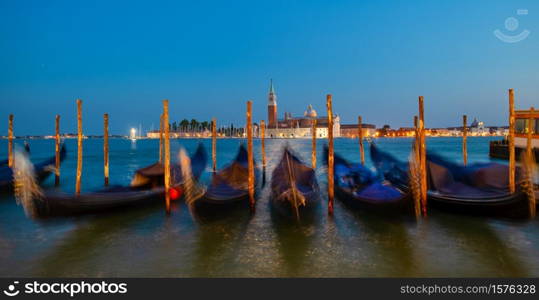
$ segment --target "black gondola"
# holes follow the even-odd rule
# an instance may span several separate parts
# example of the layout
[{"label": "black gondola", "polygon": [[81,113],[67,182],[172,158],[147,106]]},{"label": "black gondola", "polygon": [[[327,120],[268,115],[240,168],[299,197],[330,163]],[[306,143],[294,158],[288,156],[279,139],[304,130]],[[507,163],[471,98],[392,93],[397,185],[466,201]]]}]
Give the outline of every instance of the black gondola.
[{"label": "black gondola", "polygon": [[[1,160],[0,163],[0,167],[2,167],[7,166],[9,161],[7,160],[9,159],[4,159],[6,160]],[[24,147],[25,152],[28,154],[30,153],[30,148],[29,144],[25,142]]]},{"label": "black gondola", "polygon": [[[412,198],[408,192],[385,180],[380,176],[359,163],[351,163],[335,153],[334,158],[334,165],[335,191],[337,198],[343,202],[347,206],[358,209],[363,209],[384,214],[407,214],[413,212],[413,203]],[[328,149],[326,145],[324,156],[327,164]]]},{"label": "black gondola", "polygon": [[[510,194],[508,188],[508,166],[496,163],[477,163],[463,166],[450,162],[435,154],[429,152],[427,159],[428,204],[443,210],[461,213],[478,215],[512,217],[528,217],[528,197],[517,187],[517,192]],[[386,178],[404,190],[409,190],[409,181],[408,164],[399,161],[393,156],[378,149],[375,145],[371,143],[371,157],[379,171],[383,173]]]},{"label": "black gondola", "polygon": [[[55,161],[55,155],[54,157],[49,158],[34,165],[34,171],[38,182],[44,181],[50,174],[54,173]],[[12,190],[13,186],[13,170],[7,166],[7,160],[6,164],[0,166],[0,191],[7,191]],[[67,154],[66,150],[65,145],[62,145],[60,153],[60,163],[64,160]],[[27,154],[30,150],[25,150]]]},{"label": "black gondola", "polygon": [[305,164],[295,155],[291,151],[288,147],[285,147],[280,161],[272,173],[271,184],[271,206],[273,210],[281,215],[298,219],[305,214],[312,212],[319,203],[319,188],[314,169]]},{"label": "black gondola", "polygon": [[[248,200],[249,196],[248,187],[248,153],[243,143],[239,148],[238,152],[235,158],[231,163],[221,170],[213,174],[211,182],[203,196],[195,200],[192,204],[195,209],[198,213],[216,213],[222,210],[242,206],[248,207]],[[255,171],[255,183],[257,177]]]},{"label": "black gondola", "polygon": [[[164,180],[163,167],[161,164],[155,164],[139,170],[136,173],[137,180],[130,186],[112,186],[95,192],[83,193],[79,195],[57,192],[45,192],[42,197],[33,198],[33,209],[30,213],[38,217],[64,216],[109,211],[122,208],[129,208],[158,203],[163,203],[165,192],[163,185]],[[202,144],[199,144],[197,151],[191,158],[191,168],[194,179],[198,179],[205,168],[207,161],[207,154]],[[182,189],[183,179],[180,165],[171,165],[171,173],[172,187],[178,191]]]},{"label": "black gondola", "polygon": [[[158,162],[136,171],[131,183],[131,187],[143,188],[147,189],[164,185],[164,165]],[[194,179],[198,179],[206,168],[208,157],[205,149],[202,143],[199,143],[195,152],[191,158],[191,172]],[[174,182],[179,183],[183,182],[183,177],[180,164],[171,165],[171,181]]]}]

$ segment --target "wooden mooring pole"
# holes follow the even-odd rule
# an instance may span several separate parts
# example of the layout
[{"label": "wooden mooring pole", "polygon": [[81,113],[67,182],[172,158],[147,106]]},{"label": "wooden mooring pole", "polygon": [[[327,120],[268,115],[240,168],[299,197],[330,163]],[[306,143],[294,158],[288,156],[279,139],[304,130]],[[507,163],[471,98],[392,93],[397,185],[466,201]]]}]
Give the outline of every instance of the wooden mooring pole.
[{"label": "wooden mooring pole", "polygon": [[416,161],[419,162],[420,162],[419,142],[420,140],[419,135],[419,120],[417,115],[415,116],[414,117],[414,122],[415,136],[413,148],[415,152],[416,156]]},{"label": "wooden mooring pole", "polygon": [[265,142],[265,133],[266,125],[264,120],[261,120],[260,125],[259,138],[260,136],[261,142],[261,149],[262,169],[262,184],[265,185],[266,181],[266,161]]},{"label": "wooden mooring pole", "polygon": [[312,119],[312,126],[311,130],[312,138],[312,151],[311,155],[312,167],[314,169],[316,169],[317,161],[317,156],[316,158],[317,152],[317,127],[317,119]]},{"label": "wooden mooring pole", "polygon": [[527,140],[526,151],[527,155],[531,158],[534,155],[533,150],[532,142],[533,140],[534,129],[533,125],[534,121],[534,116],[535,111],[534,107],[530,107],[530,114],[529,118],[527,122]]},{"label": "wooden mooring pole", "polygon": [[260,131],[261,147],[261,156],[263,169],[265,170],[266,166],[266,161],[265,142],[265,131],[266,127],[265,122],[264,120],[261,120],[260,125]]},{"label": "wooden mooring pole", "polygon": [[159,163],[162,164],[163,162],[163,154],[164,156],[163,149],[164,135],[163,114],[161,114],[160,117],[160,122],[159,141]]},{"label": "wooden mooring pole", "polygon": [[[414,138],[412,150],[413,160],[414,164],[410,164],[410,170],[409,170],[412,181],[410,183],[412,193],[414,202],[414,213],[417,219],[422,215],[422,199],[421,192],[422,194],[421,185],[421,167],[420,142],[419,119],[417,115],[413,118],[414,126]],[[419,176],[419,182],[417,182],[417,176]]]},{"label": "wooden mooring pole", "polygon": [[328,124],[328,149],[329,147],[328,156],[328,179],[327,177],[328,183],[328,214],[333,216],[334,204],[334,152],[333,129],[333,122],[332,101],[332,97],[329,93],[326,100]]},{"label": "wooden mooring pole", "polygon": [[56,115],[55,120],[55,186],[59,186],[60,182],[60,142],[61,144],[60,136],[60,115]]},{"label": "wooden mooring pole", "polygon": [[169,100],[163,100],[163,115],[164,137],[164,165],[163,163],[164,171],[165,198],[166,206],[166,213],[170,215],[170,192],[169,194],[170,186],[170,137],[169,114]]},{"label": "wooden mooring pole", "polygon": [[13,151],[13,121],[14,117],[13,114],[10,114],[8,120],[8,165],[10,168],[13,167],[14,160]]},{"label": "wooden mooring pole", "polygon": [[531,185],[528,197],[529,203],[529,213],[531,218],[535,218],[537,208],[536,204],[537,198],[536,200],[534,189],[533,187],[536,167],[535,166],[536,161],[535,161],[532,143],[533,139],[534,129],[534,114],[535,110],[533,106],[530,109],[530,115],[527,121],[527,137],[526,154],[527,158],[526,159],[528,166],[525,168],[528,173],[528,177],[530,178],[530,185]]},{"label": "wooden mooring pole", "polygon": [[424,100],[423,96],[419,96],[418,100],[419,108],[419,117],[418,126],[419,136],[419,140],[418,147],[419,145],[420,165],[421,187],[421,198],[422,212],[425,217],[427,213],[427,175],[426,152],[426,139],[424,119]]},{"label": "wooden mooring pole", "polygon": [[465,115],[463,115],[463,122],[462,141],[462,147],[463,163],[465,167],[467,164],[467,116]]},{"label": "wooden mooring pole", "polygon": [[363,140],[362,120],[362,116],[358,116],[358,134],[360,153],[360,160],[362,165],[366,164],[365,163],[364,149]]},{"label": "wooden mooring pole", "polygon": [[212,168],[213,172],[216,172],[217,164],[216,160],[217,150],[217,138],[216,123],[216,119],[214,118],[213,117],[211,122],[212,142]]},{"label": "wooden mooring pole", "polygon": [[78,131],[77,154],[77,163],[76,180],[76,184],[75,193],[79,196],[81,189],[82,168],[83,158],[83,140],[82,117],[82,100],[77,98],[77,127]]},{"label": "wooden mooring pole", "polygon": [[109,127],[108,129],[109,118],[108,114],[104,114],[104,132],[103,137],[104,165],[104,185],[107,186],[109,185]]},{"label": "wooden mooring pole", "polygon": [[510,193],[514,193],[516,189],[515,188],[515,128],[514,97],[514,93],[513,89],[509,89],[509,130],[508,139],[509,161],[509,189]]},{"label": "wooden mooring pole", "polygon": [[255,199],[254,194],[255,190],[254,183],[255,180],[254,175],[254,167],[253,146],[253,142],[252,119],[252,101],[247,101],[247,107],[246,118],[247,124],[246,128],[247,132],[248,148],[248,187],[250,208],[254,213],[255,207]]}]

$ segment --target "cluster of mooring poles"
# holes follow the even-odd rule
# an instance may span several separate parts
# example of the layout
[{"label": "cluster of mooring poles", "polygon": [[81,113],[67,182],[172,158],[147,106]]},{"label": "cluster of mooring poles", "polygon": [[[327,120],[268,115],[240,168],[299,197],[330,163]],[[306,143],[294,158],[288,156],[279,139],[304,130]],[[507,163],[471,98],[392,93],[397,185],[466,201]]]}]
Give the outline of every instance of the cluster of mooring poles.
[{"label": "cluster of mooring poles", "polygon": [[[426,148],[426,134],[423,96],[418,97],[418,116],[414,116],[415,139],[414,139],[412,156],[418,175],[417,181],[418,185],[414,198],[416,216],[427,216],[427,171]],[[169,190],[171,186],[170,153],[169,100],[163,100],[163,111],[160,117],[159,146],[159,162],[163,164],[164,172],[165,200],[167,214],[170,214],[170,199]],[[328,214],[332,216],[334,208],[334,142],[332,97],[329,93],[326,97],[328,135],[327,181]],[[246,101],[246,122],[248,157],[248,182],[249,202],[252,212],[255,208],[255,180],[253,142],[252,101]],[[516,193],[515,125],[514,90],[509,88],[509,128],[508,139],[509,161],[509,193]],[[75,194],[80,195],[83,163],[83,147],[82,100],[77,98],[77,162]],[[104,125],[103,144],[104,160],[104,185],[109,186],[109,114],[103,114]],[[61,147],[60,124],[60,115],[56,115],[55,120],[55,186],[60,185],[60,157]],[[523,158],[533,162],[532,138],[534,133],[533,120],[534,107],[530,107],[531,112],[526,124],[527,143]],[[211,126],[212,142],[212,171],[216,173],[217,165],[217,118],[212,118]],[[13,126],[14,116],[10,113],[8,121],[8,165],[12,168],[14,163],[13,144]],[[263,182],[265,182],[266,165],[265,136],[266,125],[264,120],[260,121],[259,136],[261,143],[261,156],[263,172]],[[462,145],[462,157],[464,166],[468,164],[467,151],[467,137],[468,133],[467,116],[463,114]],[[317,162],[316,155],[317,123],[315,118],[311,123],[312,146],[311,160],[312,168],[316,170]],[[360,159],[361,164],[365,165],[365,155],[362,117],[358,115],[358,132]],[[532,191],[529,203],[530,216],[535,216],[536,212],[535,198]]]},{"label": "cluster of mooring poles", "polygon": [[[420,210],[416,210],[416,214],[426,216],[427,212],[427,177],[425,128],[424,117],[424,99],[421,95],[418,100],[419,106],[419,117],[414,116],[415,138],[414,146],[415,152],[415,158],[419,165],[420,187],[419,199]],[[508,179],[509,190],[511,194],[516,193],[516,168],[515,145],[515,120],[514,97],[514,90],[510,88],[508,92],[509,98],[509,127],[508,140],[509,158]],[[528,172],[532,173],[533,155],[532,140],[534,131],[533,124],[533,117],[534,107],[530,108],[531,113],[526,123],[527,141],[527,146],[523,161],[528,161],[528,166],[524,166],[524,172]],[[468,133],[467,120],[467,116],[463,114],[462,147],[463,165],[468,165],[467,148],[467,137]],[[528,194],[529,204],[529,215],[533,218],[536,214],[536,200],[533,191]],[[528,174],[531,178],[534,174]]]}]

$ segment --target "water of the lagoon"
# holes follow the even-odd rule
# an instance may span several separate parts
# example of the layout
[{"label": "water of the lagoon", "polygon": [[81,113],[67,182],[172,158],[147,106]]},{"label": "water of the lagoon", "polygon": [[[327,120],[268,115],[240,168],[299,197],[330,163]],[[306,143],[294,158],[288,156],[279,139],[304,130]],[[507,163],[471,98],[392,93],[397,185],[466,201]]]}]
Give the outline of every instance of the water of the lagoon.
[{"label": "water of the lagoon", "polygon": [[[162,205],[117,213],[42,220],[32,220],[27,218],[12,196],[3,194],[0,198],[0,276],[67,276],[198,277],[343,277],[428,276],[440,277],[471,276],[489,277],[539,276],[539,220],[517,221],[453,215],[431,210],[427,219],[422,221],[376,216],[347,209],[337,200],[333,219],[328,217],[325,204],[320,210],[314,224],[297,225],[280,222],[270,216],[268,204],[268,185],[259,192],[255,215],[251,217],[247,211],[239,210],[218,220],[202,222],[193,218],[184,203],[175,203],[171,217],[166,216]],[[153,163],[158,155],[158,141],[112,139],[110,143],[111,183],[127,184],[136,169]],[[102,139],[84,141],[83,191],[90,191],[102,186]],[[267,140],[270,173],[283,144],[289,143],[310,162],[310,140]],[[66,140],[69,154],[62,166],[61,190],[73,191],[76,165],[76,140]],[[461,158],[460,138],[429,138],[428,147],[455,159]],[[468,139],[469,161],[488,161],[488,143],[492,138],[472,138]],[[379,146],[406,160],[409,153],[411,139],[377,139]],[[241,140],[218,140],[218,165],[222,166],[233,158]],[[336,151],[354,161],[359,160],[357,139],[337,139]],[[52,140],[31,140],[32,159],[36,161],[51,155],[54,148]],[[172,140],[172,149],[175,154],[181,145],[194,152],[199,139]],[[318,172],[321,191],[325,191],[325,171],[319,167]],[[0,157],[5,157],[7,147],[4,139],[0,144]],[[44,185],[50,189],[54,180],[51,176]],[[211,140],[201,140],[209,152]],[[255,141],[256,156],[259,161],[259,141]],[[320,140],[318,146],[320,151],[325,141]],[[319,150],[318,160],[321,165],[322,156]]]}]

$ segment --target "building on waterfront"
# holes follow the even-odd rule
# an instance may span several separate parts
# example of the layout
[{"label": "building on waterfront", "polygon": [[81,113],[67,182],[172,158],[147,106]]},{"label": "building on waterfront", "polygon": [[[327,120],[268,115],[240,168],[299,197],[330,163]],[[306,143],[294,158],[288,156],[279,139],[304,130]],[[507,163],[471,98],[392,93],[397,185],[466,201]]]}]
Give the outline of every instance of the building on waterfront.
[{"label": "building on waterfront", "polygon": [[[508,131],[508,127],[485,127],[484,122],[478,121],[475,117],[473,121],[467,128],[467,136],[498,136],[507,135]],[[415,127],[402,127],[398,129],[391,129],[388,124],[377,130],[376,137],[411,137],[415,136]],[[458,127],[436,128],[425,128],[425,134],[428,136],[443,137],[462,136],[463,130],[463,126]],[[346,125],[341,125],[342,127]]]},{"label": "building on waterfront", "polygon": [[[482,121],[478,121],[475,117],[472,123],[471,123],[467,129],[467,135],[472,136],[482,136],[497,135],[499,132],[496,126],[494,131],[491,127],[486,127]],[[448,127],[447,129],[449,133],[448,136],[462,136],[463,129],[462,125],[458,127]]]},{"label": "building on waterfront", "polygon": [[484,122],[480,121],[478,121],[475,117],[469,129],[470,135],[475,136],[485,136],[490,134],[490,132],[489,128],[485,127]]},{"label": "building on waterfront", "polygon": [[444,137],[453,136],[453,135],[452,131],[448,128],[428,128],[430,129],[426,129],[426,135],[431,136],[440,136]]},{"label": "building on waterfront", "polygon": [[[358,124],[341,124],[340,127],[340,137],[357,138],[358,136]],[[367,124],[363,123],[361,127],[362,129],[362,133],[363,137],[375,137],[376,135],[376,126],[372,124]]]},{"label": "building on waterfront", "polygon": [[268,99],[268,128],[276,128],[278,120],[277,119],[277,97],[275,93],[272,80],[270,80],[270,89]]},{"label": "building on waterfront", "polygon": [[[529,140],[531,143],[532,151],[535,157],[535,160],[539,160],[539,112],[530,110],[515,110],[515,132],[514,136],[515,154],[517,160],[522,158],[522,154],[526,151]],[[507,137],[503,140],[495,141],[491,141],[489,147],[489,156],[494,158],[509,159],[509,147]],[[502,127],[501,129],[508,133],[507,127]],[[527,139],[531,136],[531,140]]]},{"label": "building on waterfront", "polygon": [[531,110],[516,110],[515,113],[515,146],[521,148],[526,148],[527,144],[528,129],[528,122],[531,118],[532,122],[531,126],[532,134],[532,148],[539,149],[539,112],[537,111],[532,112]]},{"label": "building on waterfront", "polygon": [[[278,119],[277,110],[277,98],[273,84],[271,80],[268,98],[268,125],[265,132],[267,138],[305,138],[312,137],[312,126],[314,121],[316,121],[316,136],[320,138],[327,138],[328,134],[328,121],[326,116],[319,116],[315,109],[310,104],[307,108],[303,115],[299,117],[295,117],[289,112],[284,112],[284,119]],[[336,137],[340,137],[341,133],[340,116],[334,115],[333,136]]]},{"label": "building on waterfront", "polygon": [[495,136],[507,136],[509,133],[509,126],[501,126],[497,127],[489,127],[489,129],[490,135]]}]

